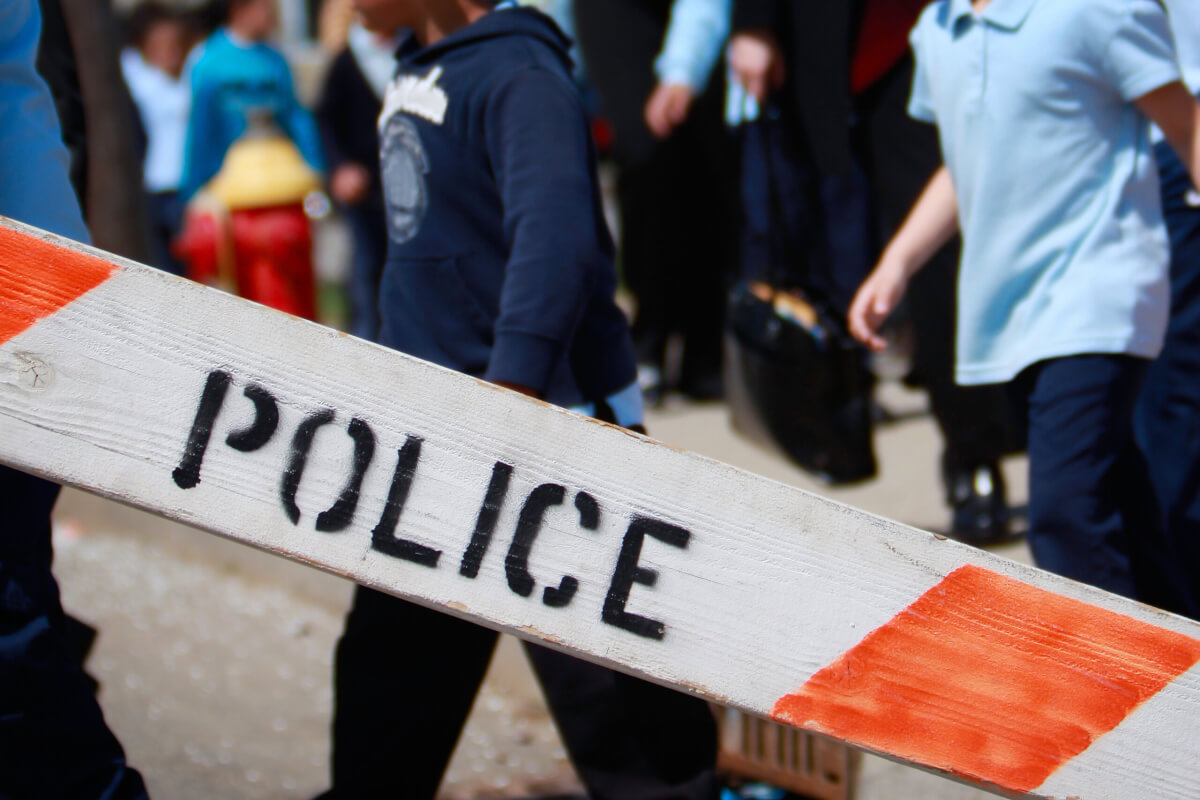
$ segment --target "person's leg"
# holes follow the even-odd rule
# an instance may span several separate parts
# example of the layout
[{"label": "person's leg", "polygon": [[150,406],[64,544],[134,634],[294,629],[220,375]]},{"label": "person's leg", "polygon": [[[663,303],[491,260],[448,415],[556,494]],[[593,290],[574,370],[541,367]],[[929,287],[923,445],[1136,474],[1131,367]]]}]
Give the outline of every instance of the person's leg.
[{"label": "person's leg", "polygon": [[671,197],[667,200],[676,210],[669,246],[673,253],[667,277],[672,329],[682,334],[683,347],[678,390],[696,400],[717,400],[723,395],[722,366],[725,310],[730,283],[736,271],[738,204],[734,143],[724,121],[725,82],[719,64],[706,90],[693,105],[686,124],[674,133],[679,152],[671,182]]},{"label": "person's leg", "polygon": [[177,191],[149,192],[145,195],[150,226],[153,265],[165,271],[182,276],[185,272],[185,265],[175,257],[171,251],[171,243],[182,229],[184,208]]},{"label": "person's leg", "polygon": [[1162,353],[1147,369],[1146,381],[1136,410],[1135,425],[1139,446],[1145,456],[1162,515],[1164,531],[1187,582],[1186,597],[1175,610],[1195,616],[1200,612],[1200,454],[1194,445],[1200,435],[1200,393],[1196,389],[1196,377],[1200,372],[1200,199],[1186,170],[1169,144],[1163,142],[1157,148],[1164,213],[1171,243],[1171,315]]},{"label": "person's leg", "polygon": [[575,768],[592,800],[715,800],[720,789],[715,773],[718,740],[715,719],[706,702],[534,644],[526,647]]},{"label": "person's leg", "polygon": [[1045,569],[1128,597],[1137,597],[1133,571],[1133,536],[1154,540],[1154,499],[1143,474],[1139,475],[1132,428],[1133,412],[1148,362],[1142,359],[1117,355],[1081,355],[1044,361],[1028,369],[1019,379],[1028,387],[1029,517],[1029,542],[1037,565]]},{"label": "person's leg", "polygon": [[380,323],[380,314],[378,306],[379,288],[386,255],[387,235],[384,214],[380,203],[368,200],[362,204],[346,210],[346,218],[352,233],[354,252],[348,284],[351,304],[350,332],[355,336],[372,341],[378,338]]},{"label": "person's leg", "polygon": [[652,68],[668,22],[669,4],[636,0],[576,0],[575,9],[576,28],[589,80],[600,101],[600,114],[613,126],[613,153],[619,169],[618,181],[620,272],[635,302],[632,330],[639,366],[639,379],[652,403],[661,397],[668,340],[675,331],[682,288],[674,279],[681,258],[680,235],[695,236],[694,221],[689,222],[679,200],[679,178],[698,165],[687,163],[687,149],[676,136],[660,142],[651,133],[644,119],[644,108],[657,82]]},{"label": "person's leg", "polygon": [[434,798],[489,663],[497,633],[465,621],[359,586],[336,653],[332,767],[332,789],[323,797],[331,799],[392,798],[427,800]]},{"label": "person's leg", "polygon": [[0,465],[0,502],[5,510],[0,525],[0,798],[79,798],[83,800],[122,800],[147,797],[140,774],[126,765],[123,750],[107,726],[94,695],[92,685],[69,650],[64,629],[65,619],[56,582],[51,573],[52,553],[50,515],[60,487]]}]

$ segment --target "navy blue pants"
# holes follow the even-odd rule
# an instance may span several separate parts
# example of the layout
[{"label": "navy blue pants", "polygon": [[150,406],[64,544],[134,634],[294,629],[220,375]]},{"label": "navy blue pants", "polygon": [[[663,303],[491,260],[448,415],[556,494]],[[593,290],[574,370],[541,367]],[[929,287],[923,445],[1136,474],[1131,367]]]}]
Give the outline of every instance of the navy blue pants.
[{"label": "navy blue pants", "polygon": [[352,234],[354,252],[348,286],[351,304],[350,334],[373,342],[378,339],[380,327],[379,296],[380,286],[387,248],[387,231],[382,197],[373,195],[359,205],[344,208],[344,213]]},{"label": "navy blue pants", "polygon": [[[433,800],[486,671],[497,639],[497,632],[360,586],[336,655],[332,769],[333,787],[322,799],[394,798]],[[704,701],[530,643],[525,647],[578,775],[593,800],[716,800],[719,788],[715,772],[717,737],[715,719]]]},{"label": "navy blue pants", "polygon": [[106,725],[89,682],[75,658],[68,651],[58,587],[51,573],[50,515],[60,487],[0,465],[0,605],[0,800],[128,800],[147,797],[141,775],[126,765],[123,750]]},{"label": "navy blue pants", "polygon": [[1133,438],[1133,414],[1150,361],[1125,355],[1080,355],[1042,361],[1023,371],[1013,383],[1017,402],[1027,410],[1029,469],[1029,541],[1036,564],[1046,570],[1120,594],[1157,605],[1167,604],[1174,577],[1144,459]]},{"label": "navy blue pants", "polygon": [[1162,526],[1186,580],[1185,597],[1171,609],[1200,618],[1200,446],[1200,282],[1200,202],[1187,171],[1169,145],[1163,142],[1157,148],[1163,207],[1171,243],[1171,316],[1162,354],[1149,368],[1134,420],[1137,440],[1148,461],[1150,476],[1162,514]]},{"label": "navy blue pants", "polygon": [[149,192],[145,194],[150,227],[153,263],[158,268],[176,275],[185,276],[185,265],[171,253],[171,243],[181,231],[183,226],[185,209],[183,201],[177,191],[165,191],[161,192]]}]

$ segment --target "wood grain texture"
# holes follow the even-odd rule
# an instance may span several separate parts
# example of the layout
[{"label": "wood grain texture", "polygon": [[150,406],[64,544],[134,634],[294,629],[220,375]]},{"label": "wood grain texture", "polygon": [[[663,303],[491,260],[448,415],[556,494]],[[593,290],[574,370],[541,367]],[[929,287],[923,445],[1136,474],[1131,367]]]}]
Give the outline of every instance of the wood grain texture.
[{"label": "wood grain texture", "polygon": [[[201,286],[1,220],[0,229],[53,243],[64,266],[84,251],[117,265],[109,279],[0,346],[0,460],[354,579],[364,584],[763,716],[961,570],[1085,612],[1057,616],[1053,631],[1013,616],[1010,601],[986,597],[961,617],[957,634],[993,641],[1002,622],[1011,645],[978,654],[980,670],[1021,687],[1030,701],[981,709],[1000,726],[1031,729],[1027,711],[1066,727],[1079,718],[1075,697],[1049,693],[1036,674],[1014,674],[1015,652],[1090,652],[1096,646],[1087,608],[1121,641],[1150,629],[1167,651],[1117,652],[1096,663],[1100,682],[1135,667],[1172,671],[1160,692],[1128,702],[1107,731],[1088,730],[1082,753],[1058,757],[1043,785],[1018,782],[1045,759],[983,752],[968,771],[924,745],[906,749],[856,731],[838,734],[854,744],[1006,794],[1108,800],[1200,797],[1200,681],[1193,657],[1199,625],[567,412]],[[905,714],[934,719],[960,707],[960,687],[940,681],[933,662],[927,678],[902,700]],[[26,281],[23,248],[0,244],[0,286]],[[882,648],[877,657],[919,677],[924,651]]]}]

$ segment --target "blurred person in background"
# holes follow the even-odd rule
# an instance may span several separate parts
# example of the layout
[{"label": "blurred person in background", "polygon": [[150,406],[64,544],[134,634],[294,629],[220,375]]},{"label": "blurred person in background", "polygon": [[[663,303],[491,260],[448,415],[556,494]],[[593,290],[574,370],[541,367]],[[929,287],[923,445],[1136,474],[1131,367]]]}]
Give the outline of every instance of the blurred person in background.
[{"label": "blurred person in background", "polygon": [[[144,800],[147,794],[141,775],[126,764],[124,751],[108,727],[90,681],[72,648],[56,580],[52,573],[51,513],[59,492],[58,485],[0,465],[0,499],[5,511],[0,527],[0,798],[78,798],[82,800]],[[0,144],[0,213],[84,243],[91,241],[67,172],[69,161],[51,93],[34,65],[42,30],[40,8],[34,0],[8,0],[0,17],[0,119],[4,120]],[[53,25],[41,43],[43,55],[50,54],[59,65],[75,63],[65,25]]]},{"label": "blurred person in background", "polygon": [[183,202],[180,196],[187,128],[191,104],[191,89],[184,68],[192,43],[191,30],[181,17],[157,2],[145,2],[136,7],[128,19],[128,45],[121,53],[122,74],[136,104],[146,140],[143,168],[155,266],[178,275],[183,275],[183,264],[171,253],[170,244],[183,225]]},{"label": "blurred person in background", "polygon": [[322,172],[324,163],[319,134],[313,116],[296,100],[290,68],[281,53],[265,42],[274,29],[276,19],[275,0],[221,0],[223,25],[205,41],[191,71],[192,111],[188,128],[182,187],[184,199],[190,198],[219,171],[229,147],[248,128],[250,111],[265,111],[296,146],[312,169]]},{"label": "blurred person in background", "polygon": [[[798,126],[797,147],[821,175],[840,176],[860,171],[866,176],[875,219],[873,250],[876,254],[895,231],[941,161],[936,129],[909,117],[905,111],[914,67],[907,36],[928,0],[736,0],[729,57],[732,71],[743,87],[761,103],[771,95]],[[953,510],[951,534],[960,540],[980,544],[1003,540],[1009,533],[1009,512],[999,458],[1012,448],[1008,401],[998,387],[960,387],[954,383],[955,278],[960,244],[956,239],[941,249],[916,279],[909,301],[916,342],[911,377],[925,386],[944,442],[941,468],[947,499]],[[845,276],[853,286],[864,276]]]},{"label": "blurred person in background", "polygon": [[[1200,195],[1182,161],[1156,128],[1155,156],[1158,161],[1164,217],[1170,242],[1171,309],[1163,351],[1149,366],[1135,416],[1135,435],[1145,458],[1162,516],[1162,528],[1184,570],[1190,608],[1180,609],[1196,617],[1200,612],[1200,459],[1195,444],[1200,433],[1200,394],[1196,390],[1196,375],[1200,373]],[[1164,0],[1184,83],[1193,94],[1200,93],[1200,4],[1193,0]],[[1165,606],[1162,597],[1152,597],[1156,604]]]},{"label": "blurred person in background", "polygon": [[[736,201],[729,139],[723,125],[724,86],[717,69],[729,30],[730,0],[575,0],[575,24],[588,78],[599,97],[602,115],[612,125],[614,156],[619,169],[620,256],[623,278],[636,303],[632,329],[639,363],[639,380],[651,404],[660,401],[664,392],[674,388],[696,400],[710,400],[722,397],[721,358],[727,278],[736,256]],[[676,380],[667,359],[673,339],[681,341],[682,355]]]},{"label": "blurred person in background", "polygon": [[378,292],[387,246],[387,235],[379,160],[379,140],[376,127],[386,89],[396,69],[397,32],[372,33],[355,21],[349,28],[345,44],[330,65],[316,110],[316,115],[329,166],[329,191],[343,212],[352,231],[354,251],[350,279],[351,321],[350,333],[361,338],[375,340],[379,332]]},{"label": "blurred person in background", "polygon": [[223,25],[206,40],[191,70],[192,106],[184,160],[183,196],[189,202],[185,230],[176,242],[175,251],[188,262],[188,277],[218,285],[241,296],[303,318],[317,318],[311,227],[305,205],[319,187],[323,156],[315,119],[295,96],[290,68],[281,53],[266,43],[276,23],[274,0],[223,0]]}]

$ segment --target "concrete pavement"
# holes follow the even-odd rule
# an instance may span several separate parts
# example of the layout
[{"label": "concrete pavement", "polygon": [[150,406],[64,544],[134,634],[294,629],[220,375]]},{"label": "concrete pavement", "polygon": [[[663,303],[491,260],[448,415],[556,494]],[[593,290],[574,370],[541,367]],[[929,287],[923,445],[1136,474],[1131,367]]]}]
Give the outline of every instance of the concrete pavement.
[{"label": "concrete pavement", "polygon": [[[57,570],[67,610],[101,630],[88,667],[102,683],[101,700],[109,721],[127,747],[131,762],[144,772],[154,797],[187,800],[215,798],[311,798],[327,787],[332,654],[352,588],[343,580],[79,492],[65,491],[56,515]],[[948,524],[937,473],[940,443],[921,396],[885,379],[879,396],[900,419],[880,429],[877,440],[882,472],[877,480],[855,488],[825,489],[796,468],[732,434],[721,405],[699,406],[672,401],[649,417],[649,429],[656,438],[923,528],[939,530]],[[579,789],[518,644],[504,640],[448,773],[445,798],[507,798],[575,792]],[[880,759],[865,758],[857,796],[863,800],[967,800],[991,795]],[[1024,503],[1024,462],[1016,458],[1004,465],[1013,502]],[[1029,560],[1020,541],[997,548],[1005,556]]]}]

